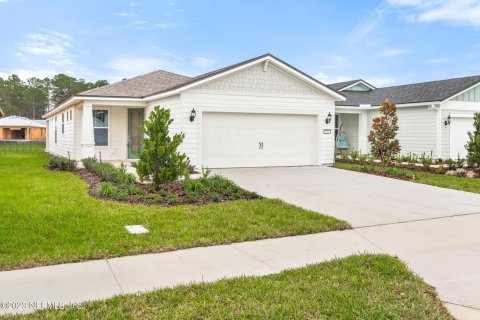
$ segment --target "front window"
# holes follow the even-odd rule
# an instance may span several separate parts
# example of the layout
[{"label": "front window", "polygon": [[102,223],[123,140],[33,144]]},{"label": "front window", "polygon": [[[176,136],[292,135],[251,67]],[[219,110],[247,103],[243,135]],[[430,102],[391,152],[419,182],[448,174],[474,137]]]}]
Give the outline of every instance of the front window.
[{"label": "front window", "polygon": [[94,137],[94,141],[96,146],[108,146],[108,110],[93,110],[93,117]]}]

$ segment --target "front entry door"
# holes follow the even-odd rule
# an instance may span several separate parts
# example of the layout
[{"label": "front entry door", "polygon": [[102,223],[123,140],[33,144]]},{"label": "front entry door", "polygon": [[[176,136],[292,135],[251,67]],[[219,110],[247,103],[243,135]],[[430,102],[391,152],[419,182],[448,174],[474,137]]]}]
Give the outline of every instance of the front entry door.
[{"label": "front entry door", "polygon": [[144,119],[144,109],[128,109],[128,159],[138,159],[139,155],[143,148],[143,132],[140,127],[143,123]]}]

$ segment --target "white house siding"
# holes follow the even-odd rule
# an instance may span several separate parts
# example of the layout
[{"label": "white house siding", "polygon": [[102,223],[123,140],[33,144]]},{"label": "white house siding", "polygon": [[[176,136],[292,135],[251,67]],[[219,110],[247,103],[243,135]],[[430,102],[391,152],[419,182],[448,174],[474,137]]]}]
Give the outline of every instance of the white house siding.
[{"label": "white house siding", "polygon": [[[75,158],[74,129],[75,114],[71,120],[69,113],[67,122],[67,113],[74,109],[71,107],[47,119],[49,122],[48,130],[49,130],[48,148],[47,148],[50,153],[66,157],[70,156],[71,158]],[[62,133],[62,113],[64,116],[64,133]],[[57,141],[55,144],[55,126],[57,129]]]},{"label": "white house siding", "polygon": [[[329,111],[334,117],[334,102],[333,98],[310,86],[271,64],[264,73],[264,64],[259,64],[249,68],[213,81],[199,87],[182,92],[180,98],[180,116],[184,124],[181,130],[186,133],[183,149],[195,165],[201,166],[202,112],[270,113],[283,114],[309,114],[317,116],[318,136],[318,164],[332,164],[334,155],[334,120],[327,126],[324,121]],[[194,122],[190,122],[188,118],[193,107],[197,110],[197,117]],[[323,134],[323,128],[331,129],[331,134]]]},{"label": "white house siding", "polygon": [[[446,158],[450,157],[450,126],[445,126],[444,122],[449,115],[453,115],[453,119],[457,116],[463,116],[472,117],[472,129],[473,127],[473,116],[475,112],[480,112],[480,102],[470,101],[463,101],[455,99],[446,102],[441,105],[442,111],[442,157]],[[473,101],[473,97],[478,97],[477,93],[473,93],[471,89],[469,94]]]},{"label": "white house siding", "polygon": [[[420,155],[424,152],[429,155],[431,152],[435,157],[436,153],[436,111],[427,107],[429,106],[424,106],[420,107],[401,107],[397,108],[398,121],[399,129],[397,137],[400,143],[402,154],[414,153]],[[377,111],[369,111],[368,116],[368,121],[369,125],[368,132],[370,132],[373,122],[373,118],[381,114]]]},{"label": "white house siding", "polygon": [[451,112],[452,111],[446,110],[442,110],[441,136],[441,142],[442,148],[441,150],[442,158],[446,159],[450,157],[450,126],[444,124],[448,116]]},{"label": "white house siding", "polygon": [[[349,150],[354,150],[352,149],[358,150],[358,122],[359,114],[351,114],[345,113],[340,115],[340,121],[342,125],[343,123],[342,131],[346,134],[349,146]],[[362,153],[366,153],[370,150],[362,150],[361,149]]]}]

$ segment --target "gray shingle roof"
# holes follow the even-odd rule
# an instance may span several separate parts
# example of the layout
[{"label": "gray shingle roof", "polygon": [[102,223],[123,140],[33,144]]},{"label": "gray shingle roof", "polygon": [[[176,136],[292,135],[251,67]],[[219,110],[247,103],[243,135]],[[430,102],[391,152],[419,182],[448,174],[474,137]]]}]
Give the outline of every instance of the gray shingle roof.
[{"label": "gray shingle roof", "polygon": [[166,89],[173,87],[191,80],[191,78],[186,76],[181,75],[161,70],[160,70],[125,80],[101,87],[82,92],[74,96],[90,96],[113,97],[136,98],[141,98],[156,92],[160,92]]},{"label": "gray shingle roof", "polygon": [[[339,106],[357,106],[361,104],[379,105],[384,99],[388,99],[397,104],[432,102],[442,101],[449,98],[458,93],[480,82],[480,76],[466,77],[451,79],[395,86],[381,88],[371,91],[366,92],[344,91],[341,92],[347,97],[346,101],[335,102]],[[337,84],[331,84],[335,86],[334,89]]]},{"label": "gray shingle roof", "polygon": [[336,90],[340,90],[353,84],[359,81],[363,81],[362,79],[359,79],[355,80],[346,81],[342,82],[334,83],[328,85],[329,87]]},{"label": "gray shingle roof", "polygon": [[[268,53],[263,55],[203,74],[192,78],[185,76],[161,70],[153,72],[115,83],[76,94],[77,97],[87,96],[110,97],[135,98],[142,98],[153,95],[176,89],[238,67],[262,58],[269,56],[281,62],[312,80],[328,88],[328,86],[292,66],[271,54]],[[332,90],[341,95],[343,94],[334,89]]]}]

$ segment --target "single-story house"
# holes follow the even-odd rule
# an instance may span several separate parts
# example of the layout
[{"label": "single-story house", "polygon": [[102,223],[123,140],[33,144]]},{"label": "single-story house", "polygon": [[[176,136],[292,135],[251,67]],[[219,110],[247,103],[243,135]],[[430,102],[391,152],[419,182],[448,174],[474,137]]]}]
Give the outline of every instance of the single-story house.
[{"label": "single-story house", "polygon": [[46,141],[46,125],[43,120],[31,120],[27,118],[23,117],[15,116],[8,116],[10,117],[0,118],[0,141],[10,141],[14,140],[23,141]]},{"label": "single-story house", "polygon": [[137,158],[136,152],[141,149],[143,136],[139,126],[155,106],[170,108],[173,120],[170,133],[185,132],[185,138],[180,151],[186,153],[192,164],[199,168],[203,166],[214,168],[227,167],[296,166],[332,164],[334,157],[334,126],[335,102],[346,100],[342,94],[270,54],[266,54],[240,63],[192,78],[164,71],[157,71],[77,94],[44,115],[47,122],[47,136],[46,151],[57,155],[70,156],[77,160],[94,156],[109,161],[127,161]]},{"label": "single-story house", "polygon": [[370,149],[367,137],[372,125],[372,119],[379,115],[378,108],[382,101],[387,98],[396,104],[397,110],[399,130],[397,135],[402,149],[401,154],[414,153],[418,155],[425,153],[436,158],[464,158],[467,152],[465,148],[468,138],[467,132],[473,130],[473,116],[475,112],[480,112],[480,76],[467,77],[379,88],[375,87],[362,79],[330,84],[331,88],[340,92],[346,97],[346,101],[336,101],[335,129],[337,134],[340,129],[346,135],[349,148],[368,153]]},{"label": "single-story house", "polygon": [[350,147],[364,152],[369,150],[367,138],[372,119],[378,112],[378,106],[383,99],[388,98],[397,103],[400,127],[399,138],[404,152],[430,152],[447,157],[466,142],[466,131],[471,127],[473,111],[480,110],[480,94],[475,96],[480,77],[473,77],[386,88],[376,88],[362,80],[326,85],[270,54],[267,54],[192,78],[161,70],[76,94],[43,116],[47,121],[46,151],[57,155],[70,156],[77,160],[94,156],[103,160],[128,162],[137,158],[137,153],[142,147],[143,135],[139,127],[155,106],[170,108],[173,120],[170,133],[185,132],[185,138],[180,151],[186,153],[192,164],[200,168],[286,166],[331,165],[335,160],[335,138],[340,126],[347,137]]}]

